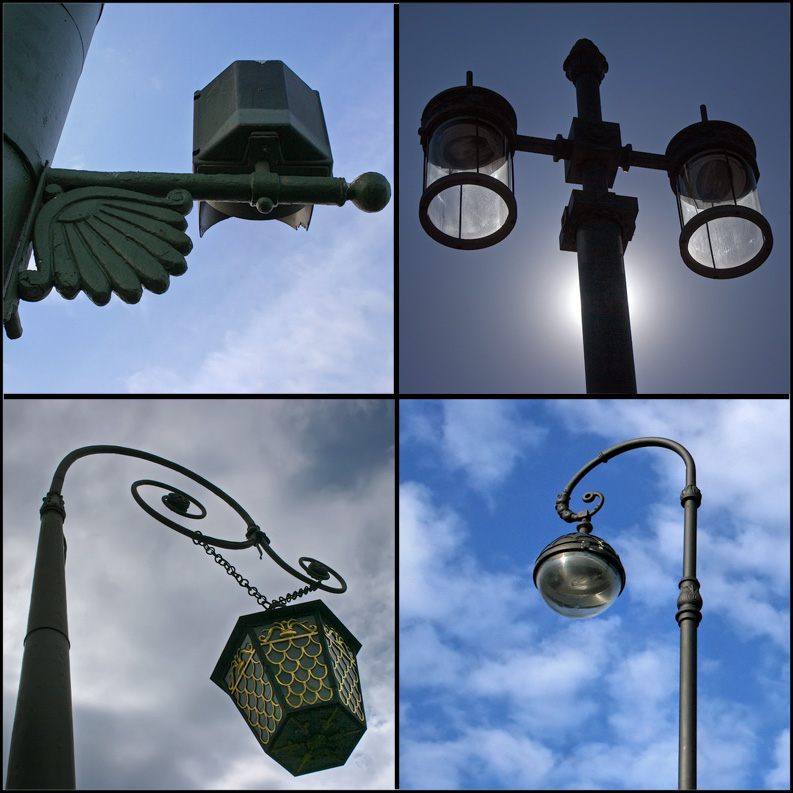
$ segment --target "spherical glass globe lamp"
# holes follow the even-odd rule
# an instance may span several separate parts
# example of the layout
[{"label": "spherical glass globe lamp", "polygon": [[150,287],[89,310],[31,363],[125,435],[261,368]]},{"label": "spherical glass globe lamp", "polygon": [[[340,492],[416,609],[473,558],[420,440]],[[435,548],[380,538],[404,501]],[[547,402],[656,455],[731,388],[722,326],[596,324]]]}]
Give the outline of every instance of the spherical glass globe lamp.
[{"label": "spherical glass globe lamp", "polygon": [[610,545],[598,537],[581,533],[564,535],[545,547],[537,559],[534,570],[534,582],[544,600],[552,609],[566,617],[581,619],[593,617],[605,611],[615,602],[625,585],[625,573],[619,557]]}]

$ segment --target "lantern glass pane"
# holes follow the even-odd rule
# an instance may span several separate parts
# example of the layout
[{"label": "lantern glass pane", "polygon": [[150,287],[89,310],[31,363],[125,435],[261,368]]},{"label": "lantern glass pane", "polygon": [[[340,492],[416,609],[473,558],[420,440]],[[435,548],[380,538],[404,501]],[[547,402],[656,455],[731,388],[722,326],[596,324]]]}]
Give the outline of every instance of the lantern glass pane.
[{"label": "lantern glass pane", "polygon": [[274,622],[259,634],[258,638],[263,648],[266,659],[277,670],[276,679],[285,691],[287,704],[294,709],[329,701],[333,698],[333,689],[324,660],[317,626],[312,616]]},{"label": "lantern glass pane", "polygon": [[486,237],[498,231],[507,221],[509,209],[503,198],[493,191],[482,185],[455,185],[440,192],[429,204],[428,215],[432,223],[444,234],[460,239],[477,239]]},{"label": "lantern glass pane", "polygon": [[339,688],[339,696],[342,702],[365,724],[365,718],[357,665],[355,654],[345,641],[339,632],[326,624],[324,627],[334,672]]},{"label": "lantern glass pane", "polygon": [[678,175],[678,193],[683,225],[702,211],[710,208],[733,205],[747,207],[761,213],[754,173],[749,165],[736,155],[719,152],[708,152],[691,158],[681,169]]},{"label": "lantern glass pane", "polygon": [[715,219],[704,224],[693,233],[688,243],[688,252],[700,264],[718,269],[734,268],[742,265],[753,258],[762,250],[764,243],[764,236],[761,229],[749,219],[735,217],[724,217]]},{"label": "lantern glass pane", "polygon": [[246,640],[233,656],[226,677],[227,689],[264,747],[269,743],[283,717],[283,711],[273,690],[270,679],[263,666],[257,658],[251,642]]},{"label": "lantern glass pane", "polygon": [[710,151],[693,156],[681,169],[677,177],[678,199],[681,223],[684,228],[702,213],[709,210],[719,210],[719,216],[711,219],[709,213],[707,221],[690,232],[686,249],[693,262],[712,271],[732,271],[754,260],[763,250],[767,242],[764,232],[750,212],[731,212],[730,207],[745,208],[761,215],[761,211],[754,172],[751,166],[738,155],[721,151]]},{"label": "lantern glass pane", "polygon": [[601,555],[578,550],[563,552],[550,557],[543,562],[537,575],[537,586],[543,598],[550,607],[562,615],[572,618],[589,618],[601,613],[610,607],[616,600],[622,588],[622,579],[617,568]]},{"label": "lantern glass pane", "polygon": [[509,186],[509,148],[505,135],[494,126],[484,121],[474,118],[455,118],[440,125],[433,133],[429,144],[426,183],[425,188],[432,182],[443,176],[461,172],[473,172],[493,176]]}]

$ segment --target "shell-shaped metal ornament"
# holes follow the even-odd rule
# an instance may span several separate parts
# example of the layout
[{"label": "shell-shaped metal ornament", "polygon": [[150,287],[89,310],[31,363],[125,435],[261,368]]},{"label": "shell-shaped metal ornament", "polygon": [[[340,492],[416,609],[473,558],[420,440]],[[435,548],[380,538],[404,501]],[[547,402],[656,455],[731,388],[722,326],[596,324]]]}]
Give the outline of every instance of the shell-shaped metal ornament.
[{"label": "shell-shaped metal ornament", "polygon": [[18,289],[21,299],[35,302],[46,297],[54,286],[63,298],[72,299],[82,290],[97,305],[107,305],[113,292],[126,303],[136,303],[141,299],[143,287],[159,295],[168,289],[171,275],[182,275],[188,267],[184,257],[192,250],[192,242],[185,232],[187,225],[185,218],[192,206],[192,198],[188,190],[174,189],[165,197],[157,197],[118,188],[87,187],[62,192],[47,202],[39,213],[34,228],[33,243],[37,270],[23,271],[19,276]]}]

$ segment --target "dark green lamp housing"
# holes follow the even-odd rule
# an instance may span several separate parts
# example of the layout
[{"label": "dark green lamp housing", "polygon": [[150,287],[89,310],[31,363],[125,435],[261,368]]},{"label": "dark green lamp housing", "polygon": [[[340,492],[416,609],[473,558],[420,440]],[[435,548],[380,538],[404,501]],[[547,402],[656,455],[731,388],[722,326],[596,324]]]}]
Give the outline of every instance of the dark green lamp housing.
[{"label": "dark green lamp housing", "polygon": [[295,776],[344,765],[366,729],[366,725],[356,655],[362,646],[322,601],[317,600],[240,617],[210,678],[230,696],[264,751]]},{"label": "dark green lamp housing", "polygon": [[[199,174],[226,174],[271,173],[281,176],[332,176],[332,155],[319,94],[305,83],[281,61],[236,61],[194,96],[193,172]],[[199,205],[199,231],[201,236],[211,226],[229,217],[256,220],[278,219],[297,229],[301,226],[308,229],[314,205],[275,204],[271,202],[256,206],[240,202],[202,201]]]},{"label": "dark green lamp housing", "polygon": [[625,573],[619,557],[610,545],[600,538],[586,533],[579,532],[561,536],[545,547],[536,560],[534,571],[534,582],[545,602],[554,610],[566,617],[582,619],[595,616],[605,611],[615,602],[625,585]]}]

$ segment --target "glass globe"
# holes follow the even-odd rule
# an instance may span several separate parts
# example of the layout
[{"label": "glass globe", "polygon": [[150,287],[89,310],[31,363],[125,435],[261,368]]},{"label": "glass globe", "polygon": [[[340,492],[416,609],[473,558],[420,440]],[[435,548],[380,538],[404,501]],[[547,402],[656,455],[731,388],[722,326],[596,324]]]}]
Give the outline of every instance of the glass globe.
[{"label": "glass globe", "polygon": [[[619,558],[610,546],[600,540],[601,546],[594,546],[598,549],[575,547],[571,541],[564,542],[564,548],[551,548],[565,539],[561,538],[543,551],[536,564],[534,579],[542,597],[551,608],[566,617],[580,619],[593,617],[605,611],[614,603],[624,587],[625,575]],[[586,539],[598,541],[594,536]],[[566,535],[571,538],[576,535]]]}]

